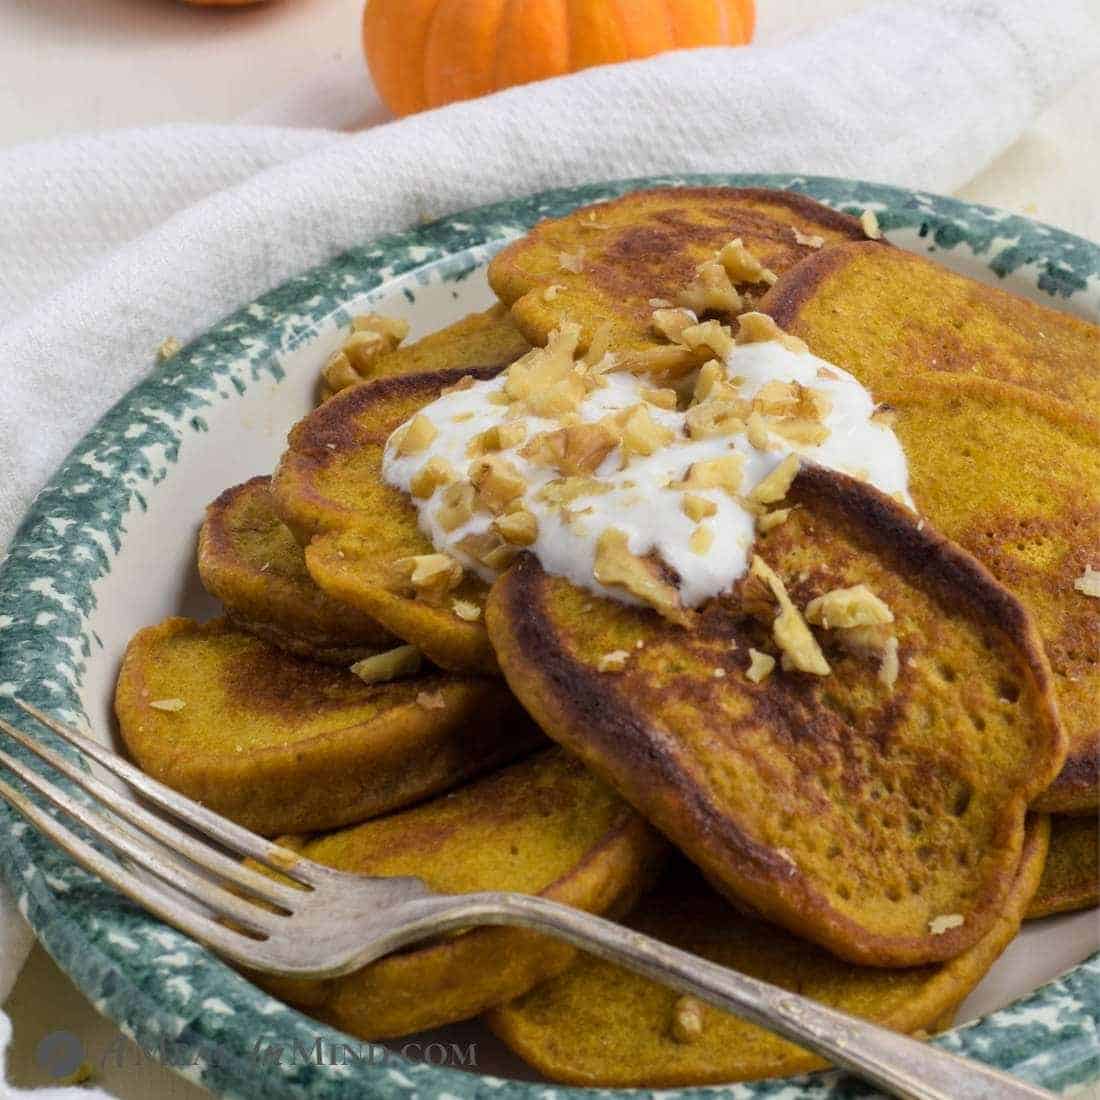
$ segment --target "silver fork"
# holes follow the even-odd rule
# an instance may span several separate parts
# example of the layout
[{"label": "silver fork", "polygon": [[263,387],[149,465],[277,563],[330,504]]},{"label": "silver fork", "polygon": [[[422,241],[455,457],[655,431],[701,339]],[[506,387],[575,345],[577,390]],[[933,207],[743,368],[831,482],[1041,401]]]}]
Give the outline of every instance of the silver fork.
[{"label": "silver fork", "polygon": [[[448,931],[480,925],[516,925],[547,933],[777,1033],[904,1100],[1050,1100],[1054,1095],[978,1063],[924,1044],[680,950],[602,918],[535,896],[501,892],[449,895],[434,893],[419,878],[378,878],[345,873],[320,865],[250,832],[151,779],[111,751],[27,703],[14,700],[23,711],[116,776],[167,816],[153,813],[1,718],[0,728],[109,809],[111,817],[92,808],[1,748],[0,763],[125,859],[153,874],[167,889],[109,857],[62,824],[35,801],[0,778],[0,794],[30,822],[82,866],[161,919],[234,962],[252,970],[302,978],[332,977],[347,973],[402,947]],[[276,880],[240,863],[245,856],[277,872],[285,881]],[[218,848],[194,837],[193,831],[211,838]]]}]

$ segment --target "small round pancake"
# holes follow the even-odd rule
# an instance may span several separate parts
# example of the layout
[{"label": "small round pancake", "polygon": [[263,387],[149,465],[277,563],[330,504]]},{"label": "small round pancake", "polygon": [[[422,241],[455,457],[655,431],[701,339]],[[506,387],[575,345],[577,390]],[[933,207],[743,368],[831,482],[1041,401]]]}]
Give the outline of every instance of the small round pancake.
[{"label": "small round pancake", "polygon": [[[784,500],[788,519],[757,538],[756,552],[786,584],[791,604],[800,609],[831,591],[865,585],[891,609],[897,661],[892,679],[883,675],[884,661],[853,651],[826,629],[817,634],[829,666],[827,676],[776,669],[759,683],[750,677],[750,649],[776,654],[773,600],[754,613],[760,582],[750,573],[731,593],[702,605],[689,629],[546,575],[535,558],[525,554],[493,585],[486,618],[507,683],[548,735],[578,755],[666,835],[730,898],[853,963],[895,967],[944,961],[970,948],[995,924],[1019,863],[1027,806],[1057,773],[1066,755],[1041,642],[1023,607],[972,558],[871,486],[820,467],[805,466]],[[628,657],[609,669],[603,658],[619,651]]]},{"label": "small round pancake", "polygon": [[381,481],[383,447],[392,432],[420,409],[468,375],[481,379],[492,377],[508,364],[498,364],[477,370],[455,370],[382,379],[342,391],[295,426],[271,485],[278,512],[306,547],[306,564],[316,584],[337,601],[353,606],[423,652],[433,663],[456,672],[497,673],[497,666],[481,616],[489,588],[472,573],[438,605],[394,589],[392,566],[398,559],[434,553],[434,547],[418,526],[417,515],[405,494]]},{"label": "small round pancake", "polygon": [[[651,881],[666,848],[641,818],[573,758],[555,748],[421,806],[310,840],[290,838],[289,844],[310,858],[338,869],[372,875],[420,877],[438,891],[456,893],[506,889],[538,895],[596,913],[621,916]],[[518,995],[567,967],[577,954],[568,944],[530,931],[504,927],[484,927],[382,959],[351,975],[322,982],[285,981],[257,975],[256,980],[277,995],[351,1034],[370,1039],[394,1037],[467,1018]]]},{"label": "small round pancake", "polygon": [[228,617],[238,626],[290,652],[346,667],[367,655],[397,644],[393,636],[368,616],[327,596],[310,578],[302,548],[276,513],[269,490],[270,478],[263,475],[223,492],[208,508],[198,541],[198,570],[206,590],[225,605]]},{"label": "small round pancake", "polygon": [[[867,239],[860,221],[793,192],[719,187],[667,188],[633,192],[611,201],[581,208],[563,217],[542,222],[494,258],[487,271],[491,287],[510,306],[517,325],[532,343],[544,346],[552,330],[568,319],[581,325],[581,350],[586,349],[598,327],[610,321],[612,347],[618,350],[649,347],[656,342],[651,329],[654,300],[672,303],[695,277],[696,268],[737,237],[764,266],[779,275],[825,244]],[[762,296],[768,283],[740,284],[738,289]]]},{"label": "small round pancake", "polygon": [[[564,973],[487,1015],[489,1025],[518,1055],[551,1080],[584,1086],[657,1088],[715,1084],[797,1074],[824,1067],[823,1060],[766,1030],[586,954]],[[626,921],[631,927],[708,959],[904,1033],[933,1032],[949,1026],[953,1013],[1017,933],[1023,912],[1039,878],[1047,843],[1046,818],[1031,821],[1022,860],[1011,891],[995,924],[971,949],[944,965],[895,970],[854,967],[767,924],[740,914],[711,891],[699,877],[677,866]],[[698,1010],[702,1029],[696,1036],[673,1027],[679,1009]]]},{"label": "small round pancake", "polygon": [[1024,919],[1032,920],[1056,914],[1091,908],[1100,904],[1100,826],[1094,813],[1086,816],[1052,816],[1050,848],[1038,889]]},{"label": "small round pancake", "polygon": [[360,821],[425,797],[526,752],[542,739],[499,680],[435,673],[404,681],[367,685],[347,671],[297,658],[221,620],[201,625],[187,619],[174,618],[139,632],[128,646],[118,680],[115,703],[122,739],[133,759],[151,776],[262,835],[319,830]]}]

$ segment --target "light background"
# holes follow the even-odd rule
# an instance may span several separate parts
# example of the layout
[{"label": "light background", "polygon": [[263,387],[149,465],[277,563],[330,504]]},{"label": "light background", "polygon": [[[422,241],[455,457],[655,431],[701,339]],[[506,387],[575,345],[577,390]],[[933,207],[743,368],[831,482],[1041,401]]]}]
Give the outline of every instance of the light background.
[{"label": "light background", "polygon": [[[271,115],[271,106],[320,73],[354,65],[360,56],[360,0],[278,0],[241,9],[199,8],[169,0],[4,0],[0,37],[0,148],[86,130],[180,121],[228,122]],[[960,193],[964,198],[1005,207],[1100,240],[1100,127],[1096,122],[1100,70],[1079,85]],[[93,1054],[103,1055],[119,1037],[115,1027],[97,1015],[41,950],[37,949],[5,1006],[14,1020],[15,1038],[10,1055],[11,1082],[27,1086],[52,1083],[35,1064],[34,1047],[43,1036],[63,1028],[79,1035]],[[768,44],[865,6],[867,0],[759,0],[759,43]],[[98,1072],[97,1082],[123,1100],[195,1100],[207,1094],[152,1063]],[[1081,1095],[1100,1100],[1100,1088]]]}]

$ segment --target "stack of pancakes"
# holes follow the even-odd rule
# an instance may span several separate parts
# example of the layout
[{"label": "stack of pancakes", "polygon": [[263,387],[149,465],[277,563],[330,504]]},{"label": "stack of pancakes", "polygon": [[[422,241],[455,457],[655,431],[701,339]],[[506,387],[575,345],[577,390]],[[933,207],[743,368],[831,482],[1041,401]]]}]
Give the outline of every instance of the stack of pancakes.
[{"label": "stack of pancakes", "polygon": [[[177,618],[138,633],[125,655],[116,701],[122,736],[135,760],[158,779],[325,864],[373,875],[417,875],[439,891],[524,890],[607,915],[705,956],[912,1034],[941,1029],[1026,919],[1097,903],[1100,602],[1073,585],[1100,557],[1100,328],[973,282],[867,236],[867,224],[790,193],[714,188],[641,192],[541,224],[494,259],[488,277],[502,304],[405,347],[394,322],[364,317],[324,371],[323,403],[295,427],[276,475],[227,490],[206,510],[197,567],[226,616],[204,626]],[[662,364],[669,348],[653,327],[653,310],[677,299],[721,248],[737,238],[768,275],[701,302],[701,309],[735,330],[741,313],[763,310],[820,356],[852,372],[889,414],[908,457],[915,514],[859,480],[804,465],[788,491],[789,518],[758,538],[757,549],[799,607],[834,589],[868,585],[895,613],[899,666],[890,682],[851,653],[829,651],[830,677],[787,670],[750,678],[746,654],[772,644],[748,578],[701,608],[689,627],[579,589],[523,554],[491,587],[470,573],[442,600],[394,584],[393,562],[433,552],[409,498],[380,479],[383,448],[394,429],[463,378],[490,379],[567,321],[632,364]],[[257,981],[318,1017],[365,1038],[390,1038],[480,1014],[526,1060],[551,1079],[588,1084],[656,1086],[730,1081],[799,1072],[819,1063],[776,1036],[531,932],[482,928],[377,962],[352,975],[322,982]]]}]

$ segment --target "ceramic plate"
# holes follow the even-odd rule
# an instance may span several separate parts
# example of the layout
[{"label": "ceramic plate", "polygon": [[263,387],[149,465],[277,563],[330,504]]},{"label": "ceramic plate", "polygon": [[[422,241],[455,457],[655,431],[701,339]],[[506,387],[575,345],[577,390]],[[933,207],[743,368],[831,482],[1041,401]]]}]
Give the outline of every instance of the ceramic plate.
[{"label": "ceramic plate", "polygon": [[[357,248],[278,288],[225,320],[151,373],[82,440],[34,503],[0,572],[0,711],[15,721],[17,713],[5,697],[16,693],[107,738],[112,728],[110,697],[123,646],[137,629],[172,614],[207,616],[215,610],[195,582],[194,541],[203,506],[223,488],[274,468],[288,427],[310,408],[318,366],[335,347],[351,314],[369,308],[409,318],[413,338],[491,304],[484,266],[495,250],[542,218],[643,186],[696,182],[795,189],[849,212],[874,209],[892,241],[966,273],[1100,322],[1100,247],[1011,214],[943,198],[857,182],[783,175],[628,181],[553,192],[487,207]],[[422,1044],[401,1053],[356,1043],[263,994],[194,942],[149,917],[76,867],[4,806],[0,810],[0,851],[4,875],[42,943],[98,1009],[144,1047],[176,1063],[184,1074],[219,1095],[320,1100],[351,1097],[534,1100],[578,1098],[593,1093],[507,1078],[489,1036],[467,1029],[483,1055],[457,1069],[455,1052]],[[1030,925],[963,1008],[959,1019],[970,1021],[936,1041],[1055,1089],[1100,1077],[1100,958],[1095,914],[1085,913]],[[720,1094],[740,1100],[861,1097],[873,1094],[833,1073],[678,1094],[693,1098]]]}]

